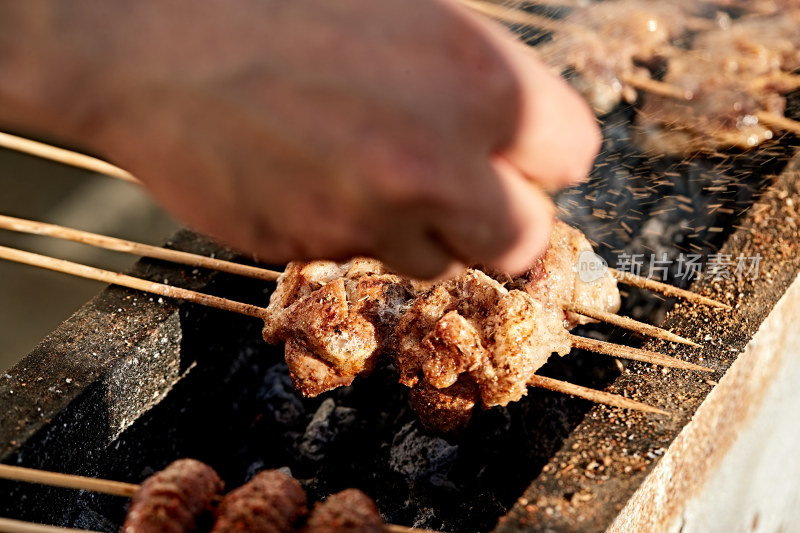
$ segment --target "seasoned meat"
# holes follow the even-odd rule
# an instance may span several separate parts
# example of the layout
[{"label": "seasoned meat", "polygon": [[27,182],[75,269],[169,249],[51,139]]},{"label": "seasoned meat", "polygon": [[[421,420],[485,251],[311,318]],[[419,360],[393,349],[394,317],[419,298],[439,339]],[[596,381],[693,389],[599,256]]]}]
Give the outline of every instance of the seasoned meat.
[{"label": "seasoned meat", "polygon": [[[399,381],[407,386],[414,386],[418,380],[420,371],[438,374],[461,357],[457,353],[468,344],[477,340],[474,331],[503,295],[509,292],[496,281],[479,270],[468,269],[457,278],[437,284],[426,292],[419,295],[398,322],[394,335],[395,345],[395,366],[400,376]],[[451,369],[449,378],[442,374],[440,385],[447,386],[453,383],[457,377]],[[445,315],[455,310],[458,314],[450,314],[446,324],[438,325]],[[467,327],[460,332],[453,329],[456,323]],[[466,340],[469,329],[473,330],[473,341]],[[452,343],[457,337],[462,338],[460,347]],[[472,357],[478,357],[478,351],[472,351]],[[447,350],[453,351],[450,355],[445,354]],[[464,317],[471,325],[463,322]],[[472,367],[472,363],[466,363],[468,367]],[[437,360],[431,362],[431,356]],[[441,353],[435,348],[441,348]]]},{"label": "seasoned meat", "polygon": [[329,496],[325,502],[316,504],[307,522],[304,533],[382,533],[384,525],[375,503],[366,494],[356,489],[348,489]]},{"label": "seasoned meat", "polygon": [[308,512],[306,495],[298,481],[278,470],[262,471],[246,484],[232,491],[224,497],[217,510],[217,518],[211,533],[288,533],[297,531],[302,519]]},{"label": "seasoned meat", "polygon": [[287,314],[291,319],[284,329],[291,338],[302,338],[313,354],[331,364],[341,375],[354,376],[373,366],[379,343],[374,326],[358,313],[351,313],[344,278],[333,281],[292,305]]},{"label": "seasoned meat", "polygon": [[471,373],[479,385],[483,406],[507,405],[510,401],[517,401],[526,393],[529,379],[548,359],[553,352],[563,355],[570,351],[571,345],[569,334],[564,327],[560,309],[547,305],[525,293],[517,290],[512,290],[500,300],[483,325],[483,343],[490,355]]},{"label": "seasoned meat", "polygon": [[224,488],[223,483],[213,469],[202,462],[192,459],[179,459],[145,480],[131,501],[122,529],[122,533],[179,533],[195,531],[202,515],[210,510],[214,499]]},{"label": "seasoned meat", "polygon": [[265,328],[265,340],[286,342],[286,359],[295,388],[308,397],[351,383],[356,376],[369,374],[382,354],[391,354],[400,382],[412,388],[411,403],[427,427],[450,433],[467,422],[478,398],[485,409],[518,400],[526,393],[529,380],[553,353],[567,354],[571,343],[567,328],[591,320],[562,310],[563,303],[576,303],[615,312],[620,302],[615,280],[608,271],[589,279],[582,279],[578,268],[581,261],[594,258],[590,242],[577,230],[557,221],[547,252],[525,275],[514,278],[498,273],[490,274],[470,268],[454,279],[428,285],[391,274],[377,261],[357,259],[347,263],[316,262],[290,264],[270,302],[271,319]]},{"label": "seasoned meat", "polygon": [[426,381],[437,388],[444,388],[453,385],[461,374],[468,371],[474,371],[483,364],[491,356],[482,345],[480,334],[470,322],[455,311],[450,311],[441,318],[430,333],[423,339],[420,348],[428,353],[428,357],[423,363],[422,368]]},{"label": "seasoned meat", "polygon": [[765,124],[757,117],[761,112],[783,117],[786,105],[785,94],[799,87],[795,72],[800,66],[800,12],[794,11],[777,15],[743,17],[715,30],[699,33],[692,42],[692,48],[671,58],[663,81],[687,95],[684,99],[654,94],[646,94],[636,123],[641,133],[635,139],[644,151],[662,154],[681,155],[724,150],[734,147],[744,149],[752,148],[774,137],[775,132],[772,124]]},{"label": "seasoned meat", "polygon": [[[612,274],[607,270],[598,278],[581,276],[579,271],[580,263],[594,257],[592,247],[582,232],[560,221],[556,221],[546,252],[526,274],[514,280],[513,286],[525,291],[536,299],[556,306],[559,302],[574,303],[614,313],[620,309],[621,301],[616,281]],[[571,329],[577,325],[592,322],[591,318],[565,312],[566,328]]]},{"label": "seasoned meat", "polygon": [[477,385],[469,375],[463,373],[456,383],[447,388],[437,389],[422,379],[411,390],[409,394],[410,405],[417,415],[423,427],[428,431],[446,436],[455,436],[465,429],[471,419],[473,412],[481,396]]},{"label": "seasoned meat", "polygon": [[382,264],[374,260],[358,258],[342,264],[325,261],[291,263],[279,280],[277,289],[271,298],[263,334],[268,342],[287,341],[286,358],[292,372],[294,383],[306,396],[313,396],[341,385],[350,383],[355,376],[368,375],[374,368],[378,358],[389,346],[390,337],[402,309],[420,284],[389,273]]},{"label": "seasoned meat", "polygon": [[439,389],[450,387],[466,372],[477,382],[483,406],[490,407],[519,400],[526,392],[530,376],[545,363],[553,352],[564,354],[570,351],[570,340],[563,323],[564,313],[557,307],[539,300],[520,290],[508,291],[495,280],[476,270],[470,270],[454,280],[442,283],[417,299],[398,324],[396,332],[398,352],[394,362],[404,384],[414,386],[418,384],[421,373],[426,384]]},{"label": "seasoned meat", "polygon": [[330,282],[343,277],[347,270],[333,261],[316,261],[308,262],[294,261],[289,263],[277,281],[277,286],[270,299],[265,320],[265,326],[262,333],[264,338],[268,343],[277,344],[284,339],[283,331],[288,322],[287,308]]},{"label": "seasoned meat", "polygon": [[418,374],[428,357],[429,353],[422,345],[422,341],[446,312],[455,309],[458,303],[457,299],[449,292],[447,284],[439,284],[428,291],[418,296],[410,307],[400,319],[396,327],[394,336],[396,340],[395,366],[399,374],[399,381],[406,386],[414,386],[418,379]]},{"label": "seasoned meat", "polygon": [[329,363],[317,357],[311,352],[298,339],[287,339],[285,349],[285,357],[290,373],[294,388],[304,397],[315,397],[327,391],[343,386],[349,386],[355,378],[354,376],[340,376]]}]

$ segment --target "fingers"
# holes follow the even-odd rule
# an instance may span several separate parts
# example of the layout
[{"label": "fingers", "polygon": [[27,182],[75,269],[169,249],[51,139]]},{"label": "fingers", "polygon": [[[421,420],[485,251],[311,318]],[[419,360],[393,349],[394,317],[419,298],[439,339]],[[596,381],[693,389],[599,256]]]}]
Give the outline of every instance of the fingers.
[{"label": "fingers", "polygon": [[378,257],[396,271],[420,279],[429,279],[453,277],[464,268],[463,264],[441,243],[431,231],[427,229],[427,224],[420,223],[416,228],[402,227],[397,227],[389,234],[385,235],[378,244]]},{"label": "fingers", "polygon": [[564,80],[557,76],[536,57],[521,46],[511,46],[521,86],[520,94],[522,99],[517,133],[512,144],[502,150],[501,154],[527,177],[550,189],[559,188],[576,184],[588,176],[601,143],[601,134],[593,113],[581,96]]},{"label": "fingers", "polygon": [[508,213],[509,219],[517,234],[517,238],[502,254],[487,262],[489,266],[510,274],[517,274],[530,269],[536,259],[544,253],[547,247],[555,215],[555,208],[550,198],[537,186],[525,178],[516,167],[501,157],[497,157],[493,162],[499,181],[506,191],[509,200]]},{"label": "fingers", "polygon": [[504,201],[492,204],[497,213],[482,213],[478,210],[441,216],[436,225],[442,248],[447,250],[452,256],[467,264],[478,262],[511,274],[519,273],[528,269],[545,250],[553,223],[554,209],[551,201],[543,191],[524,177],[512,164],[499,156],[492,161],[493,180],[499,187]]},{"label": "fingers", "polygon": [[534,49],[522,43],[499,25],[487,20],[481,20],[482,25],[508,62],[518,81],[516,129],[507,145],[500,147],[499,153],[526,177],[548,190],[573,185],[587,177],[600,147],[601,135],[594,115],[587,103],[565,80],[556,74],[540,60]]}]

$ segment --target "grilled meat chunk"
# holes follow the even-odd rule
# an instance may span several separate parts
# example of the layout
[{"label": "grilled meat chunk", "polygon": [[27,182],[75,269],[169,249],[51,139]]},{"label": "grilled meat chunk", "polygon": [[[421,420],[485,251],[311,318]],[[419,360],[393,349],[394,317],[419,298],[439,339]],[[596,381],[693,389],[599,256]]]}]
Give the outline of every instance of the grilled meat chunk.
[{"label": "grilled meat chunk", "polygon": [[302,533],[382,533],[384,525],[375,503],[364,493],[356,489],[347,489],[329,497],[323,502],[316,504]]},{"label": "grilled meat chunk", "polygon": [[131,501],[122,529],[122,533],[182,533],[196,530],[201,516],[210,510],[215,497],[222,492],[224,485],[214,470],[202,462],[192,459],[179,459],[145,480]]},{"label": "grilled meat chunk", "polygon": [[287,533],[298,531],[302,519],[308,512],[306,494],[298,482],[292,477],[278,470],[268,470],[259,473],[249,482],[226,495],[217,509],[217,518],[211,533]]}]

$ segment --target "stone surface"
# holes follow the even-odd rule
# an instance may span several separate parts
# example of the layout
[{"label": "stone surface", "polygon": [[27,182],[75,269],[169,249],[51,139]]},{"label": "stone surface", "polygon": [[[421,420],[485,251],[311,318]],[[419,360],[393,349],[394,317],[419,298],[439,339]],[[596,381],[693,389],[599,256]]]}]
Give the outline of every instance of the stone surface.
[{"label": "stone surface", "polygon": [[[0,396],[3,408],[0,412],[0,460],[7,460],[24,445],[26,456],[35,456],[38,466],[69,464],[70,448],[79,442],[89,450],[109,444],[127,427],[162,398],[193,363],[182,359],[180,347],[182,338],[179,305],[175,302],[121,288],[113,288],[102,293],[68,319],[18,364],[7,371],[0,379]],[[187,288],[200,289],[209,281],[211,274],[192,276],[188,271],[169,269],[157,263],[142,262],[133,270],[135,275],[162,282],[172,280]],[[218,251],[213,245],[198,243],[196,237],[183,233],[179,245]],[[64,450],[54,443],[53,439],[65,442]],[[37,449],[47,450],[42,455],[37,454]]]},{"label": "stone surface", "polygon": [[701,533],[716,531],[743,531],[760,532],[793,531],[800,521],[800,456],[797,452],[800,430],[797,417],[800,412],[800,330],[796,326],[800,321],[800,277],[796,279],[725,375],[715,387],[608,530],[612,533],[623,533],[631,531]]}]

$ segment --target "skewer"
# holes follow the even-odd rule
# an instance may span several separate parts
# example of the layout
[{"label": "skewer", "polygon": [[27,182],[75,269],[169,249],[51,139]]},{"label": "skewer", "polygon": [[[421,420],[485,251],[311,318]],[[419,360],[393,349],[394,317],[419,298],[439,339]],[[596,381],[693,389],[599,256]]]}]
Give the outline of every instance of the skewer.
[{"label": "skewer", "polygon": [[732,310],[731,306],[693,292],[686,290],[661,282],[634,274],[630,272],[622,271],[609,267],[609,271],[614,275],[618,282],[657,292],[666,296],[672,296],[682,298],[694,303],[728,310]]},{"label": "skewer", "polygon": [[276,281],[281,272],[220,260],[196,254],[174,250],[92,233],[57,225],[0,215],[0,228],[29,234],[42,235],[84,244],[115,251],[137,255],[191,266],[204,268],[249,277],[266,281]]},{"label": "skewer", "polygon": [[[47,525],[4,518],[0,518],[0,533],[100,533],[93,530],[60,527]],[[385,524],[382,530],[386,533],[440,533],[430,530],[413,528],[392,524]]]},{"label": "skewer", "polygon": [[570,334],[572,347],[611,356],[654,364],[665,367],[706,372],[713,372],[713,370],[706,367],[701,366],[669,356],[655,352],[630,347]]},{"label": "skewer", "polygon": [[[281,272],[219,260],[191,253],[178,251],[78,230],[58,225],[0,215],[0,228],[23,233],[43,235],[111,250],[143,256],[197,267],[201,267],[267,281],[276,281]],[[700,346],[696,343],[655,326],[586,306],[561,302],[562,309],[644,334],[669,341],[696,346]]]},{"label": "skewer", "polygon": [[93,157],[24,138],[0,132],[0,147],[6,148],[72,166],[113,177],[136,184],[142,183],[128,172],[112,164]]},{"label": "skewer", "polygon": [[10,465],[0,464],[0,478],[11,480],[79,490],[83,490],[110,495],[130,498],[138,491],[139,485],[128,483],[60,473]]},{"label": "skewer", "polygon": [[[130,288],[171,298],[181,299],[186,301],[248,316],[264,319],[266,312],[265,308],[205,294],[190,290],[149,281],[64,260],[6,247],[0,245],[0,258],[67,274]],[[634,359],[676,368],[707,370],[701,367],[660,354],[609,343],[602,343],[603,346],[592,351],[606,350],[601,353]],[[598,346],[599,341],[593,341],[572,335],[573,346],[578,347]]]},{"label": "skewer", "polygon": [[412,528],[404,526],[393,524],[384,524],[382,529],[384,533],[440,533],[432,530],[424,529]]},{"label": "skewer", "polygon": [[574,396],[591,401],[617,407],[664,415],[668,415],[668,412],[649,405],[614,394],[585,387],[539,375],[535,375],[528,381],[528,385]]},{"label": "skewer", "polygon": [[633,87],[656,95],[683,100],[691,100],[694,96],[692,91],[661,81],[640,76],[622,76],[622,81]]},{"label": "skewer", "polygon": [[46,525],[32,522],[28,522],[4,518],[0,518],[0,532],[5,533],[100,533],[94,531],[82,529],[68,528]]},{"label": "skewer", "polygon": [[149,281],[119,273],[112,272],[64,260],[6,247],[0,245],[0,258],[41,268],[138,290],[170,298],[180,299],[193,303],[263,319],[265,312],[264,308],[227,299],[205,294],[199,292]]},{"label": "skewer", "polygon": [[787,131],[800,136],[800,122],[787,118],[787,117],[764,111],[759,111],[755,113],[758,120],[771,127]]},{"label": "skewer", "polygon": [[[171,286],[64,260],[2,246],[0,246],[0,258],[62,273],[112,284],[171,298],[181,299],[193,303],[258,318],[264,319],[266,312],[264,308],[190,290]],[[661,354],[609,343],[587,339],[572,335],[573,346],[594,351],[605,350],[600,353],[638,360],[675,368],[710,371],[711,370]]]},{"label": "skewer", "polygon": [[695,347],[702,346],[690,340],[670,332],[662,328],[638,321],[628,317],[619,315],[599,309],[586,306],[580,304],[561,301],[558,305],[563,309],[567,311],[585,316],[620,327],[643,334],[671,342],[681,343]]},{"label": "skewer", "polygon": [[[116,496],[131,498],[139,489],[141,485],[115,481],[41,470],[37,469],[0,464],[0,478],[9,480],[88,491]],[[0,518],[0,533],[48,533],[77,532],[94,533],[89,531],[51,526]],[[440,533],[434,531],[412,528],[387,523],[383,528],[386,533]]]},{"label": "skewer", "polygon": [[[93,530],[89,530],[46,525],[32,522],[28,522],[4,518],[0,518],[0,533],[101,533]],[[440,533],[430,530],[413,528],[392,524],[384,524],[382,529],[386,533]]]}]

